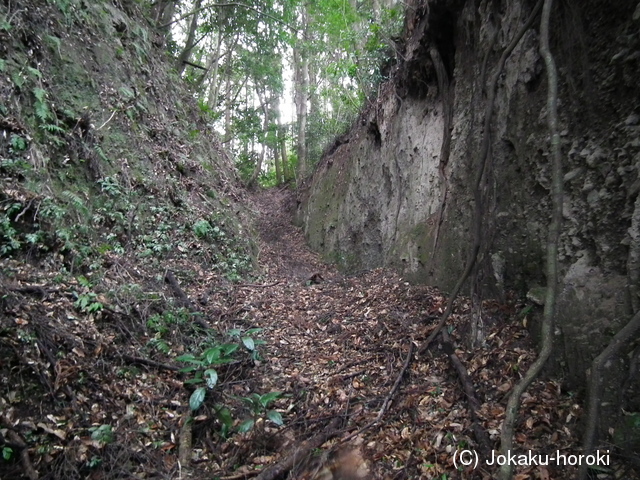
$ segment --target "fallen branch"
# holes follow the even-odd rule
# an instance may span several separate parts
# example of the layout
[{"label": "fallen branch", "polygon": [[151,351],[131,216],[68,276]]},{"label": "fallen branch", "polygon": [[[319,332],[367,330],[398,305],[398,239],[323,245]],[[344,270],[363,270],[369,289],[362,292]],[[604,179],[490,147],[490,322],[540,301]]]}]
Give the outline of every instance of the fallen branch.
[{"label": "fallen branch", "polygon": [[121,358],[130,363],[136,364],[140,364],[150,366],[158,369],[170,371],[179,371],[180,367],[163,363],[148,359],[129,355],[121,355]]},{"label": "fallen branch", "polygon": [[[201,313],[195,306],[182,289],[172,271],[166,270],[164,279],[168,284],[174,295],[179,301],[180,305],[188,309],[194,313]],[[192,321],[207,331],[211,327],[202,319],[195,317]]]},{"label": "fallen branch", "polygon": [[325,431],[301,443],[299,447],[291,454],[276,464],[266,468],[256,478],[256,480],[274,480],[277,478],[282,477],[291,470],[299,462],[310,454],[314,449],[318,448],[327,441],[337,436],[341,432],[338,430],[339,418],[334,418]]},{"label": "fallen branch", "polygon": [[179,448],[178,457],[182,469],[189,469],[192,452],[192,426],[193,420],[191,416],[191,411],[187,410],[183,416],[183,423],[180,430],[179,441]]},{"label": "fallen branch", "polygon": [[239,284],[238,287],[243,288],[267,288],[275,286],[281,283],[281,281],[277,281],[269,284]]}]

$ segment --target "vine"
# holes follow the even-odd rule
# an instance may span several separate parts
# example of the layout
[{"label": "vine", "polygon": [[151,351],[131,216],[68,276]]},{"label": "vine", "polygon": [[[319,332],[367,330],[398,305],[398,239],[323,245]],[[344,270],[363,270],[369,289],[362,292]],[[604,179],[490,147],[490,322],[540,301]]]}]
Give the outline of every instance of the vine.
[{"label": "vine", "polygon": [[[551,354],[553,347],[553,330],[558,282],[558,248],[562,217],[563,188],[562,163],[558,122],[558,76],[554,58],[549,47],[549,28],[552,0],[545,0],[542,12],[540,31],[540,52],[545,62],[548,82],[547,115],[551,144],[552,176],[552,215],[548,233],[546,269],[547,285],[541,332],[541,340],[542,346],[538,357],[512,391],[507,404],[501,435],[501,454],[508,454],[513,446],[514,426],[520,404],[521,397],[528,387],[539,374]],[[500,480],[508,480],[512,478],[513,466],[507,461],[500,469],[499,476]]]}]

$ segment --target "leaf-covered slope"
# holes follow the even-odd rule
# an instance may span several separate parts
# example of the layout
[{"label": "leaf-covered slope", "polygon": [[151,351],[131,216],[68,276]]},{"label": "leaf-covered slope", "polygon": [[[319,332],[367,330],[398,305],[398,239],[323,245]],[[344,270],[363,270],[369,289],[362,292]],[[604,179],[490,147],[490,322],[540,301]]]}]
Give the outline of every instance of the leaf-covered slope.
[{"label": "leaf-covered slope", "polygon": [[[161,363],[216,339],[216,330],[203,328],[209,320],[181,293],[180,287],[206,275],[209,289],[215,282],[226,286],[252,271],[255,261],[253,234],[235,170],[198,105],[169,66],[160,37],[147,25],[145,13],[134,2],[71,0],[1,2],[0,7],[0,377],[0,478],[130,478],[138,471],[170,472],[176,464],[163,461],[163,444],[171,437],[175,411],[186,405],[183,385],[174,379],[178,366]],[[158,408],[169,408],[167,415],[158,416]],[[142,369],[153,368],[151,376]]]}]

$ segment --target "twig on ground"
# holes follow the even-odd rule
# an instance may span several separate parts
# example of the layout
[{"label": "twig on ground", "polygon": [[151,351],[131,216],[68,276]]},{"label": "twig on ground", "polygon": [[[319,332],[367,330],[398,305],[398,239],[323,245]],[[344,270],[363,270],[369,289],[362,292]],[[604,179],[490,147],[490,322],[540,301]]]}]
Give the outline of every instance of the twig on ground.
[{"label": "twig on ground", "polygon": [[148,359],[124,354],[125,355],[121,355],[121,358],[130,363],[139,364],[145,365],[164,370],[173,371],[179,371],[180,367],[168,364],[163,363]]},{"label": "twig on ground", "polygon": [[375,419],[363,427],[341,440],[341,443],[345,443],[377,424],[383,417],[386,413],[393,398],[409,365],[413,355],[413,351],[414,347],[413,342],[409,342],[409,350],[402,368],[398,374],[392,388],[384,401],[382,406]]},{"label": "twig on ground", "polygon": [[461,361],[455,352],[451,339],[446,329],[443,329],[441,333],[443,344],[448,346],[445,350],[449,358],[457,373],[468,401],[474,435],[478,444],[478,449],[484,458],[488,458],[491,450],[491,443],[486,430],[482,427],[478,413],[481,405],[475,394],[473,383],[466,368]]}]

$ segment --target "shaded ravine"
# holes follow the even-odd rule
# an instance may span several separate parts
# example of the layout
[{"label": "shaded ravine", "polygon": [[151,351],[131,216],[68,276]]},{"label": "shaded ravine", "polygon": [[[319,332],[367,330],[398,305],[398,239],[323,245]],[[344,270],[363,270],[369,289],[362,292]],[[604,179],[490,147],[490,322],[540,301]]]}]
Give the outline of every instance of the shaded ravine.
[{"label": "shaded ravine", "polygon": [[[264,279],[257,285],[240,287],[236,301],[243,306],[245,327],[263,327],[266,343],[265,361],[259,367],[259,391],[282,391],[286,398],[278,403],[286,422],[281,434],[276,427],[267,427],[266,432],[274,442],[250,453],[261,462],[274,463],[290,455],[302,441],[326,430],[336,418],[343,431],[322,447],[323,454],[311,464],[321,463],[324,467],[309,470],[309,460],[302,459],[295,467],[291,478],[326,478],[330,471],[336,480],[340,475],[340,452],[358,450],[362,463],[362,478],[433,478],[446,472],[450,478],[486,478],[487,470],[458,472],[453,464],[453,454],[460,445],[475,446],[466,399],[446,358],[437,345],[412,362],[393,397],[389,395],[404,364],[411,341],[418,346],[428,335],[446,299],[433,287],[410,285],[389,270],[378,269],[355,276],[344,276],[332,266],[325,264],[306,246],[302,232],[291,224],[288,192],[273,189],[257,193],[254,198],[260,242],[259,260]],[[514,315],[514,307],[494,304],[486,304],[487,345],[470,352],[460,345],[457,352],[472,375],[482,402],[480,412],[484,427],[495,439],[503,417],[505,393],[510,389],[513,368],[523,368],[535,358],[535,351],[525,346],[526,331]],[[573,435],[563,423],[575,407],[553,381],[539,381],[532,387],[530,401],[536,403],[537,415],[529,415],[534,425],[550,424],[549,432],[533,429],[518,438],[528,448],[576,444]],[[467,305],[460,300],[452,320],[453,336],[465,328]],[[390,408],[376,425],[359,434],[358,430],[374,421],[387,398],[391,398]],[[567,478],[566,468],[555,473],[547,469],[548,478]],[[347,445],[339,442],[348,437]]]}]

